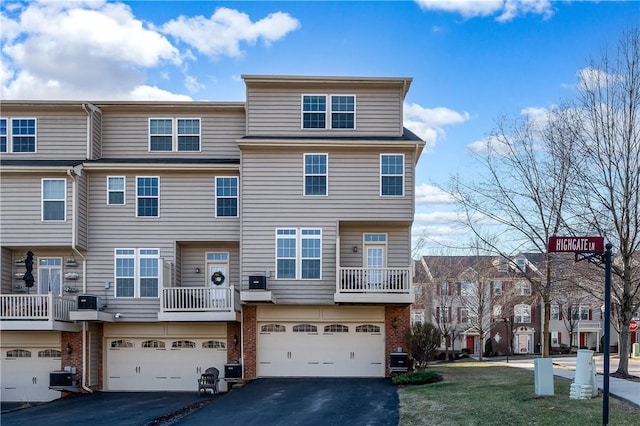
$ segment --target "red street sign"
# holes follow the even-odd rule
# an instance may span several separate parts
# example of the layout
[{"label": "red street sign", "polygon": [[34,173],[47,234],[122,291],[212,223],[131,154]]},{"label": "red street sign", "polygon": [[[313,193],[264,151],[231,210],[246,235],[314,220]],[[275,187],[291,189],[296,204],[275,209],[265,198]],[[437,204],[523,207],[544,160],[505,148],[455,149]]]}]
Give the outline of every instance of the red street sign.
[{"label": "red street sign", "polygon": [[570,237],[550,236],[547,249],[549,253],[556,252],[565,252],[596,253],[600,253],[604,252],[604,237]]},{"label": "red street sign", "polygon": [[629,328],[632,332],[637,330],[638,328],[638,322],[636,320],[632,320],[631,319]]}]

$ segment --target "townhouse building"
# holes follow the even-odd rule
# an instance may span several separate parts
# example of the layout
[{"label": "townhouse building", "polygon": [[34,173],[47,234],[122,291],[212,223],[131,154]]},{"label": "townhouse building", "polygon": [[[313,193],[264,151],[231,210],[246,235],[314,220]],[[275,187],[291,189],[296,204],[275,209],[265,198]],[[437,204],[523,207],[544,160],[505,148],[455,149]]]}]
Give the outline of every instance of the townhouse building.
[{"label": "townhouse building", "polygon": [[[411,227],[414,213],[415,168],[425,143],[402,126],[403,104],[412,78],[271,76],[245,75],[246,101],[240,102],[3,101],[0,119],[0,266],[1,398],[6,401],[47,401],[67,392],[196,390],[198,377],[209,367],[241,366],[243,378],[288,376],[383,377],[389,374],[389,354],[405,346],[412,301]],[[73,382],[51,386],[51,372],[67,367]]]}]

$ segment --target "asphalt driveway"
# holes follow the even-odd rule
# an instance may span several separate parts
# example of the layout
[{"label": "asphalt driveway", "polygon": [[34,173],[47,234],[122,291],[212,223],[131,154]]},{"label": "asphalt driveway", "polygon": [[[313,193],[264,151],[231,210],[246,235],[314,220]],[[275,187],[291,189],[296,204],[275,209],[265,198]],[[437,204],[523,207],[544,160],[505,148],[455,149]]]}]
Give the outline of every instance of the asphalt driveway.
[{"label": "asphalt driveway", "polygon": [[[197,425],[224,424],[269,426],[276,425],[323,425],[384,426],[397,425],[399,421],[399,399],[396,389],[388,379],[301,378],[297,379],[258,379],[219,396],[198,396],[196,392],[100,392],[79,395],[9,412],[3,412],[0,418],[1,426],[60,426],[72,424],[101,425],[141,425],[156,424]],[[166,423],[153,421],[158,419],[170,420]],[[174,413],[179,413],[178,417],[169,417]]]},{"label": "asphalt driveway", "polygon": [[399,399],[396,388],[392,385],[389,379],[304,378],[286,379],[269,378],[255,380],[217,399],[198,410],[179,419],[175,424],[180,425],[198,425],[223,424],[272,426],[279,425],[303,425],[308,426],[351,425],[355,426],[374,425],[388,426],[397,425],[399,421]]}]

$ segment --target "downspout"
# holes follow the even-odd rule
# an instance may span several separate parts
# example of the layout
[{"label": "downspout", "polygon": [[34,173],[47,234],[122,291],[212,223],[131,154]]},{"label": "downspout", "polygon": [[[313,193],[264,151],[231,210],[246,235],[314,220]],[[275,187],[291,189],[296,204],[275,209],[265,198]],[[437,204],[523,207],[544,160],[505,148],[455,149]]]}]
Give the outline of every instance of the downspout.
[{"label": "downspout", "polygon": [[[77,222],[77,211],[78,207],[77,198],[77,183],[76,176],[81,174],[81,166],[80,168],[67,169],[67,173],[72,180],[72,232],[71,248],[73,252],[77,254],[82,260],[82,278],[83,294],[86,294],[87,289],[86,284],[86,258],[77,248],[77,232],[76,228]],[[86,343],[87,321],[82,321],[82,378],[81,383],[82,389],[90,393],[94,392],[86,386],[86,367],[87,363],[86,350]]]}]

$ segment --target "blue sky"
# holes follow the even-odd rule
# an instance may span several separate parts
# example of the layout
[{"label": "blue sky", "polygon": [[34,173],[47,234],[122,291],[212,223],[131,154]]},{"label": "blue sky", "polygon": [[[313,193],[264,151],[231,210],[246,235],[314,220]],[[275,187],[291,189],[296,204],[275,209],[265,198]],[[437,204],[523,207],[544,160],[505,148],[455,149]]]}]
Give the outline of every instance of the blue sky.
[{"label": "blue sky", "polygon": [[430,237],[426,250],[435,242],[450,244],[463,238],[453,224],[452,207],[434,185],[445,183],[453,174],[460,173],[470,180],[479,177],[467,151],[482,142],[502,115],[539,114],[554,104],[575,95],[575,88],[590,56],[597,56],[604,48],[614,46],[622,30],[640,22],[640,2],[466,0],[283,2],[134,1],[130,2],[78,1],[18,2],[3,0],[0,9],[0,40],[2,44],[0,75],[2,99],[67,99],[90,100],[125,99],[159,99],[232,101],[245,100],[245,90],[240,74],[270,74],[410,77],[414,79],[405,101],[405,125],[427,140],[427,148],[419,163],[417,175],[417,211],[413,235]]}]

